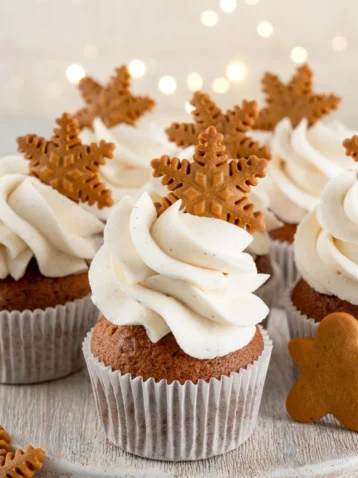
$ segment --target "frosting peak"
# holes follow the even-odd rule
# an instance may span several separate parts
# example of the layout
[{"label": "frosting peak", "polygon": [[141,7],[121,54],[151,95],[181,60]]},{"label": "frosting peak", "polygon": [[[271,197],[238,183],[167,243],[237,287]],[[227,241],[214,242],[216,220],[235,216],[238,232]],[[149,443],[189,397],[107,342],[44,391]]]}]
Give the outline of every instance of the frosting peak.
[{"label": "frosting peak", "polygon": [[[158,219],[154,205],[148,194],[144,194],[136,201],[129,197],[124,197],[113,210],[105,229],[104,244],[92,263],[90,271],[90,281],[95,302],[107,319],[118,325],[144,325],[151,340],[155,342],[171,331],[182,349],[189,355],[202,359],[226,355],[248,344],[255,334],[255,325],[264,319],[268,312],[267,306],[252,293],[267,280],[268,276],[257,273],[255,264],[250,255],[243,252],[252,241],[252,236],[243,229],[218,219],[193,216],[180,210],[180,200],[172,205]],[[119,227],[122,233],[118,235]]]},{"label": "frosting peak", "polygon": [[[107,127],[100,118],[95,118],[93,122],[93,131],[86,128],[81,131],[80,137],[84,143],[98,142],[102,140],[113,143],[115,146],[114,154],[112,160],[102,167],[100,172],[103,180],[108,186],[111,189],[115,203],[119,201],[125,195],[137,196],[146,189],[150,181],[151,175],[150,160],[155,157],[161,156],[165,151],[173,151],[174,147],[166,138],[164,131],[160,126],[152,122],[139,122],[136,127],[125,124],[120,124],[111,128]],[[110,209],[108,208],[103,211],[96,211],[97,215],[107,220]],[[94,207],[90,209],[94,213]]]},{"label": "frosting peak", "polygon": [[358,285],[358,173],[352,170],[348,170],[330,181],[324,189],[317,208],[306,216],[298,228],[295,239],[295,256],[298,269],[303,278],[317,291],[324,294],[334,295],[353,304],[358,305],[357,289]]},{"label": "frosting peak", "polygon": [[327,122],[319,121],[309,128],[307,119],[303,118],[296,128],[292,128],[289,118],[285,118],[277,124],[272,140],[272,152],[273,158],[268,167],[268,174],[271,180],[271,184],[267,184],[270,198],[270,206],[277,216],[288,223],[299,223],[308,212],[313,210],[318,202],[320,194],[329,180],[349,168],[354,167],[354,162],[346,156],[342,143],[344,138],[349,137],[351,132],[344,127],[342,123],[335,121]]},{"label": "frosting peak", "polygon": [[[0,278],[3,279],[10,275],[16,280],[23,276],[30,261],[34,256],[42,274],[49,277],[61,277],[72,274],[83,272],[87,270],[87,261],[93,258],[98,248],[98,239],[95,237],[103,231],[102,223],[73,202],[50,187],[40,182],[37,178],[20,174],[4,174],[0,179]],[[5,166],[0,160],[0,169],[5,170]]]}]

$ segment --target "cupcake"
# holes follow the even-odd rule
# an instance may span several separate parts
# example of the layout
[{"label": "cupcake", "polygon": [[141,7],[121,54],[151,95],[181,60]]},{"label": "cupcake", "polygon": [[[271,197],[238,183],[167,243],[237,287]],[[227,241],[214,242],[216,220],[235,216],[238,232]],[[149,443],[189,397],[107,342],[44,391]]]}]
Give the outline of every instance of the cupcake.
[{"label": "cupcake", "polygon": [[[358,265],[357,253],[358,249],[358,172],[354,170],[348,170],[333,179],[324,187],[318,206],[303,219],[298,227],[294,243],[295,260],[301,279],[292,287],[288,288],[285,297],[285,307],[287,312],[291,337],[304,336],[316,336],[319,323],[327,315],[333,312],[345,312],[358,318],[358,298],[357,294],[358,276],[356,272]],[[358,153],[358,147],[356,141],[354,148]]]},{"label": "cupcake", "polygon": [[[151,111],[156,104],[149,96],[133,96],[130,90],[131,77],[126,66],[115,69],[114,75],[104,87],[91,77],[84,77],[79,84],[79,90],[87,106],[76,113],[81,129],[81,139],[87,143],[103,140],[113,143],[115,147],[112,161],[101,168],[101,179],[112,191],[114,203],[118,202],[124,195],[139,196],[150,184],[151,171],[148,158],[163,154],[164,151],[168,151],[169,143],[166,138],[163,128],[154,122],[144,121],[139,121],[146,113]],[[103,219],[107,219],[110,209],[99,209],[94,207],[90,210]]]},{"label": "cupcake", "polygon": [[293,257],[293,241],[297,226],[307,213],[313,210],[318,203],[321,192],[330,179],[353,166],[353,162],[346,157],[342,143],[343,139],[349,136],[349,132],[340,121],[322,121],[322,117],[338,107],[341,99],[335,95],[316,94],[312,92],[312,71],[308,65],[302,65],[297,71],[288,84],[284,85],[277,76],[267,73],[263,79],[264,92],[266,93],[268,106],[261,111],[254,127],[265,130],[272,130],[271,147],[272,158],[268,168],[268,179],[262,183],[270,197],[270,208],[283,223],[280,227],[270,232],[272,257],[280,266],[283,274],[283,287],[287,286],[295,282],[298,276]]},{"label": "cupcake", "polygon": [[[174,461],[200,459],[223,453],[235,448],[248,438],[254,429],[272,347],[267,332],[256,325],[268,315],[268,307],[253,292],[268,279],[267,275],[258,273],[253,258],[244,251],[253,240],[249,232],[263,227],[263,217],[249,201],[246,194],[266,165],[266,161],[253,157],[249,160],[241,160],[240,165],[228,163],[221,137],[213,126],[200,135],[193,164],[166,156],[152,161],[155,176],[162,176],[171,193],[155,204],[146,192],[138,200],[128,197],[123,198],[113,210],[105,227],[104,244],[93,260],[89,273],[93,297],[103,316],[84,342],[83,348],[94,392],[99,418],[108,439],[128,452],[148,458]],[[118,236],[118,228],[125,232]]]},{"label": "cupcake", "polygon": [[[112,205],[111,192],[105,188],[98,178],[99,165],[111,157],[113,145],[103,142],[99,145],[81,145],[77,121],[67,114],[57,120],[58,127],[49,141],[34,135],[17,138],[19,150],[24,153],[26,160],[8,157],[0,161],[0,374],[0,383],[33,383],[62,377],[82,367],[81,343],[86,333],[94,324],[99,314],[91,300],[88,276],[88,265],[99,248],[99,237],[103,231],[103,223],[80,207],[77,201],[84,201],[104,207]],[[27,159],[30,167],[18,173]]]},{"label": "cupcake", "polygon": [[[243,101],[242,106],[236,106],[224,114],[207,94],[196,91],[190,103],[194,107],[192,114],[194,123],[173,123],[166,131],[169,139],[185,149],[178,154],[179,160],[194,156],[197,135],[204,131],[206,127],[214,126],[225,135],[223,142],[226,147],[230,158],[236,159],[241,158],[248,158],[252,155],[256,155],[262,158],[270,159],[270,154],[267,139],[263,145],[246,135],[253,133],[252,129],[258,116],[258,111],[256,102]],[[264,213],[265,225],[265,231],[255,231],[254,238],[247,251],[254,257],[259,272],[270,274],[270,279],[256,292],[271,309],[281,283],[281,274],[277,265],[270,259],[269,250],[269,232],[283,225],[269,209],[269,197],[260,185],[255,184],[255,189],[249,193],[249,199],[258,209]],[[160,195],[165,194],[165,189],[158,178],[153,178],[153,192]]]}]

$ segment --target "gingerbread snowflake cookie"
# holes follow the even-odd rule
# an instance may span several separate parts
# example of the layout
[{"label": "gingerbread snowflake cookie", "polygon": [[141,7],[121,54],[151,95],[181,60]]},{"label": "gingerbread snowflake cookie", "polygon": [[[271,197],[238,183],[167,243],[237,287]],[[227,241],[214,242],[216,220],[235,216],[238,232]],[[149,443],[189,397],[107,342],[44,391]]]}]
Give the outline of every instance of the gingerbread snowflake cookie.
[{"label": "gingerbread snowflake cookie", "polygon": [[199,216],[219,218],[244,228],[252,234],[257,230],[261,231],[265,229],[263,213],[255,210],[254,204],[250,203],[248,196],[252,186],[257,185],[257,178],[265,177],[265,169],[268,163],[267,159],[251,156],[247,159],[233,160],[229,161],[226,152],[226,147],[222,144],[223,135],[217,132],[215,127],[211,125],[205,132],[200,134],[192,162],[186,159],[182,160],[175,158],[171,159],[167,156],[163,156],[159,159],[155,159],[151,162],[154,177],[163,177],[162,184],[168,187],[170,194],[155,204],[159,215],[180,198],[183,209],[190,214]]},{"label": "gingerbread snowflake cookie", "polygon": [[338,107],[341,98],[333,94],[317,94],[313,92],[313,72],[309,66],[306,64],[297,68],[296,72],[288,83],[284,84],[277,75],[267,72],[262,79],[263,92],[265,93],[267,106],[261,110],[253,127],[255,129],[272,131],[281,120],[286,117],[290,118],[292,126],[295,127],[299,124],[302,118],[307,118],[309,126],[313,125],[317,121],[322,117]]},{"label": "gingerbread snowflake cookie", "polygon": [[49,185],[70,199],[77,202],[87,202],[91,205],[96,203],[99,209],[113,205],[112,193],[101,180],[99,174],[100,166],[105,164],[106,160],[112,158],[114,145],[102,140],[99,144],[83,145],[79,137],[79,129],[77,120],[67,113],[65,113],[55,121],[59,127],[54,129],[54,133],[49,141],[43,138],[33,134],[20,137],[17,140],[19,151],[25,153],[25,158],[30,160],[30,173],[44,183]]},{"label": "gingerbread snowflake cookie", "polygon": [[166,130],[169,140],[176,143],[178,146],[185,147],[192,145],[196,145],[199,134],[204,132],[209,126],[214,126],[218,132],[223,135],[223,143],[230,158],[238,159],[243,158],[247,158],[252,155],[267,159],[271,158],[268,146],[262,146],[247,135],[248,131],[253,128],[258,114],[257,105],[255,101],[243,101],[242,106],[235,106],[233,109],[223,113],[209,96],[201,92],[195,92],[190,104],[194,107],[192,114],[194,121],[193,123],[174,123]]},{"label": "gingerbread snowflake cookie", "polygon": [[45,456],[45,452],[40,448],[35,448],[30,445],[27,446],[25,451],[18,449],[13,454],[11,451],[11,437],[0,425],[0,477],[16,478],[21,477],[32,478],[36,472],[42,468]]},{"label": "gingerbread snowflake cookie", "polygon": [[75,114],[81,128],[87,127],[91,128],[95,117],[99,117],[107,127],[112,127],[118,124],[123,123],[134,125],[138,119],[147,112],[152,110],[155,105],[155,101],[148,96],[134,96],[130,91],[131,77],[127,67],[124,65],[114,71],[115,72],[106,85],[102,85],[91,77],[85,77],[80,81],[78,86],[81,94],[86,106],[80,110]]}]

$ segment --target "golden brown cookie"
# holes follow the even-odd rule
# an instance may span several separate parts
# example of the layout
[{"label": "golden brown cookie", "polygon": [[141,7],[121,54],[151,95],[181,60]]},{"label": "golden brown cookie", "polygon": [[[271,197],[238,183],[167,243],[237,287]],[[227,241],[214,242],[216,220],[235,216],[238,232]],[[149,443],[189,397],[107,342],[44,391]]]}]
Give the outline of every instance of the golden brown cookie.
[{"label": "golden brown cookie", "polygon": [[214,126],[218,132],[223,134],[223,143],[225,144],[229,157],[233,159],[248,158],[252,155],[268,159],[270,158],[270,152],[268,146],[261,146],[251,138],[245,134],[252,129],[258,115],[257,105],[255,101],[243,101],[242,106],[235,106],[233,110],[229,110],[224,114],[207,94],[196,92],[193,97],[190,103],[195,108],[192,112],[194,123],[174,123],[166,130],[169,140],[174,142],[181,147],[186,147],[192,145],[196,145],[199,134],[204,132],[209,126]]},{"label": "golden brown cookie", "polygon": [[286,405],[288,413],[294,420],[304,423],[309,423],[317,421],[328,414],[332,414],[347,428],[358,431],[358,329],[358,321],[351,315],[339,312],[334,312],[323,319],[318,328],[317,338],[302,337],[291,340],[289,344],[289,352],[301,371],[299,378],[287,397]]},{"label": "golden brown cookie", "polygon": [[9,478],[14,478],[21,477],[32,478],[36,472],[42,468],[43,463],[45,456],[45,451],[37,447],[36,449],[30,445],[26,448],[25,452],[20,449],[16,450],[15,454],[11,453],[11,436],[6,432],[2,426],[0,426],[0,477]]},{"label": "golden brown cookie", "polygon": [[45,456],[45,452],[39,448],[34,449],[30,444],[25,451],[18,449],[16,450],[15,454],[9,452],[5,457],[0,457],[0,477],[22,478],[20,477],[32,478],[36,472],[42,468]]},{"label": "golden brown cookie", "polygon": [[309,127],[322,117],[338,107],[341,99],[334,94],[327,95],[313,93],[312,84],[313,73],[309,66],[306,64],[299,67],[287,85],[282,82],[277,75],[270,73],[266,73],[262,80],[263,92],[265,93],[267,106],[260,111],[258,118],[254,125],[254,129],[267,130],[274,130],[277,123],[282,119],[286,117],[290,118],[293,127],[296,127],[300,122],[302,118],[307,118]]},{"label": "golden brown cookie", "polygon": [[100,166],[106,163],[105,158],[109,159],[113,157],[114,144],[102,141],[98,144],[83,145],[79,137],[80,132],[77,120],[67,113],[65,113],[55,121],[59,127],[54,129],[54,134],[49,141],[32,134],[17,138],[18,150],[25,153],[25,159],[30,159],[30,174],[36,177],[42,182],[49,185],[75,202],[87,202],[91,205],[96,203],[99,209],[113,205],[112,194],[101,180],[99,174]]},{"label": "golden brown cookie", "polygon": [[0,463],[1,461],[1,457],[5,457],[8,452],[10,451],[11,447],[11,438],[10,436],[2,426],[0,426]]},{"label": "golden brown cookie", "polygon": [[346,154],[347,156],[351,156],[355,161],[358,161],[358,135],[354,135],[352,138],[348,138],[343,141],[343,145],[346,150]]},{"label": "golden brown cookie", "polygon": [[155,101],[148,96],[135,96],[131,94],[130,89],[131,77],[127,67],[124,65],[114,71],[115,72],[106,85],[103,86],[95,80],[90,77],[84,77],[79,83],[79,90],[87,106],[76,113],[76,117],[81,128],[87,127],[91,128],[93,121],[96,116],[100,118],[104,123],[109,128],[121,123],[125,123],[133,126],[139,118],[144,115],[147,111],[151,111],[155,105]]},{"label": "golden brown cookie", "polygon": [[265,227],[263,213],[255,210],[254,204],[250,203],[248,196],[252,186],[256,186],[258,182],[257,178],[264,178],[268,160],[251,156],[247,159],[233,160],[229,162],[225,147],[222,143],[223,135],[217,132],[213,125],[200,135],[192,163],[188,160],[175,158],[171,159],[167,156],[152,160],[153,177],[163,177],[162,184],[168,187],[170,194],[155,204],[159,215],[180,198],[182,202],[181,207],[190,214],[200,216],[218,218],[247,229],[252,235],[256,230],[264,231]]}]

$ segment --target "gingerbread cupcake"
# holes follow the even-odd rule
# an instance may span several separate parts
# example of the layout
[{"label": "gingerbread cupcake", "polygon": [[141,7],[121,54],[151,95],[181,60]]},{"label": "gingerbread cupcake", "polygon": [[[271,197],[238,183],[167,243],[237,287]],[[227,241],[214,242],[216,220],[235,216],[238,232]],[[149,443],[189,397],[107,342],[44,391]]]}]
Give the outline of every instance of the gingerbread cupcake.
[{"label": "gingerbread cupcake", "polygon": [[[0,163],[0,383],[32,383],[58,378],[79,369],[83,364],[81,353],[81,343],[85,334],[93,325],[98,317],[98,311],[91,301],[88,277],[88,265],[99,248],[99,237],[103,231],[103,223],[78,205],[79,201],[97,203],[101,208],[112,204],[111,194],[98,179],[99,166],[112,156],[113,145],[103,142],[98,146],[94,144],[90,146],[80,144],[78,122],[67,113],[57,120],[58,127],[49,141],[34,135],[30,135],[18,138],[19,151],[25,153],[26,160],[15,158],[4,158]],[[17,173],[27,159],[29,164],[27,171],[31,174]]]},{"label": "gingerbread cupcake", "polygon": [[[154,175],[162,176],[171,193],[155,204],[146,192],[138,200],[128,197],[123,198],[111,213],[105,229],[104,244],[95,257],[90,269],[90,280],[93,296],[103,316],[84,342],[83,349],[90,375],[100,420],[108,439],[128,452],[149,458],[167,460],[195,460],[223,453],[239,446],[252,433],[256,420],[272,346],[267,332],[257,326],[268,314],[268,307],[253,292],[267,280],[267,275],[258,273],[253,258],[244,251],[252,241],[251,232],[264,226],[262,214],[247,199],[247,191],[260,175],[266,161],[253,156],[248,160],[229,163],[222,141],[223,137],[213,126],[200,135],[193,163],[166,156],[152,161]],[[118,236],[118,228],[125,232]]]},{"label": "gingerbread cupcake", "polygon": [[[252,130],[259,113],[256,102],[243,101],[241,107],[237,105],[224,114],[207,94],[200,92],[195,92],[190,103],[194,108],[192,112],[194,123],[173,123],[166,131],[169,139],[175,142],[177,146],[186,148],[177,155],[179,159],[191,158],[195,151],[196,137],[208,127],[214,125],[224,136],[223,143],[226,147],[229,157],[236,160],[240,158],[248,159],[252,155],[256,155],[262,158],[270,159],[270,153],[268,145],[253,140],[251,136]],[[249,192],[250,202],[254,204],[258,210],[264,213],[265,225],[265,231],[256,231],[253,236],[253,240],[247,251],[254,257],[259,272],[270,274],[270,279],[261,287],[256,292],[270,308],[273,304],[281,283],[281,274],[278,266],[270,259],[269,250],[269,232],[283,225],[269,209],[269,198],[265,190],[256,183],[254,190]],[[152,185],[154,193],[162,196],[165,192],[165,188],[161,183],[159,178],[153,178]]]},{"label": "gingerbread cupcake", "polygon": [[285,287],[295,282],[298,276],[293,257],[293,241],[297,226],[307,213],[313,210],[318,203],[321,192],[328,181],[350,167],[354,167],[353,162],[346,157],[342,142],[349,135],[349,131],[338,121],[327,120],[323,121],[322,117],[338,107],[341,99],[335,95],[315,94],[313,90],[312,72],[308,64],[300,67],[286,86],[277,76],[267,72],[262,81],[268,106],[261,111],[254,127],[273,131],[271,142],[272,159],[268,168],[268,178],[263,184],[269,196],[271,209],[283,223],[280,227],[270,232],[272,257],[280,266],[283,274],[283,286]]},{"label": "gingerbread cupcake", "polygon": [[[285,307],[287,311],[291,337],[304,336],[316,336],[318,325],[325,316],[333,312],[345,312],[358,318],[357,286],[358,282],[357,266],[358,236],[358,213],[357,209],[358,197],[358,172],[354,170],[348,170],[329,182],[322,192],[318,206],[304,218],[298,227],[294,243],[295,260],[301,279],[292,287],[287,290],[285,297]],[[357,137],[346,143],[349,152],[353,154],[358,152]]]},{"label": "gingerbread cupcake", "polygon": [[[170,148],[162,127],[152,121],[146,121],[144,116],[154,108],[156,102],[148,96],[135,96],[130,92],[131,80],[128,68],[124,65],[115,70],[114,74],[106,84],[102,85],[90,77],[83,78],[79,84],[79,90],[87,106],[76,113],[81,129],[81,139],[87,143],[103,140],[113,143],[115,147],[112,161],[101,168],[101,178],[112,191],[114,203],[118,202],[124,195],[138,196],[147,189],[150,183],[151,171],[148,159],[162,154]],[[110,210],[93,207],[91,211],[103,219],[107,218]]]}]

